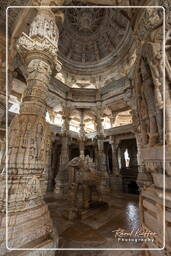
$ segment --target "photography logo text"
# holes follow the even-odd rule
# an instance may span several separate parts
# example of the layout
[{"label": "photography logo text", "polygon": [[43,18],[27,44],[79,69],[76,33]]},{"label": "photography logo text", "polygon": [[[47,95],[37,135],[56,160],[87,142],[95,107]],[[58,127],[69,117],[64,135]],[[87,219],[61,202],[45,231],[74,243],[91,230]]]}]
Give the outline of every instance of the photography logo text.
[{"label": "photography logo text", "polygon": [[125,230],[120,228],[116,230],[113,230],[114,238],[118,240],[118,242],[140,242],[154,242],[155,238],[156,240],[157,233],[151,231],[142,225],[142,226],[136,229],[137,230],[127,231]]}]

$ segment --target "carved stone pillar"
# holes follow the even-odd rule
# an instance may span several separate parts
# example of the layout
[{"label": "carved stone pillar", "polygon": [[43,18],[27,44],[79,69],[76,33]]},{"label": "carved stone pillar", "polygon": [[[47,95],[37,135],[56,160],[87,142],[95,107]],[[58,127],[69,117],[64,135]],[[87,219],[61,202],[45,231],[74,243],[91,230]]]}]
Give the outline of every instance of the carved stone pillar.
[{"label": "carved stone pillar", "polygon": [[80,155],[83,159],[84,157],[84,152],[85,146],[85,142],[82,137],[81,139],[80,137],[79,146]]},{"label": "carved stone pillar", "polygon": [[85,131],[84,126],[85,128],[84,119],[84,114],[83,110],[81,110],[81,114],[80,125],[80,132],[79,145],[80,155],[83,159],[84,158],[85,142]]},{"label": "carved stone pillar", "polygon": [[60,168],[63,169],[69,160],[69,151],[68,146],[69,146],[68,144],[69,140],[68,142],[69,137],[64,135],[64,133],[61,138],[61,143],[62,145],[60,159]]},{"label": "carved stone pillar", "polygon": [[133,145],[133,146],[130,144],[129,143],[128,149],[129,159],[130,157],[129,165],[130,169],[132,167],[134,167],[138,165],[137,160],[137,150],[136,145]]},{"label": "carved stone pillar", "polygon": [[60,161],[60,165],[62,169],[65,164],[66,166],[66,164],[69,160],[69,150],[68,146],[69,132],[69,125],[70,121],[69,112],[67,115],[63,116],[63,120],[62,133],[62,138],[61,136],[62,144],[61,154]]},{"label": "carved stone pillar", "polygon": [[67,188],[66,187],[68,182],[67,169],[67,167],[66,169],[69,159],[69,129],[70,117],[70,113],[69,108],[64,107],[63,110],[63,121],[61,137],[61,152],[60,157],[59,170],[55,180],[56,183],[55,188],[55,193],[60,197],[67,193],[65,193]]},{"label": "carved stone pillar", "polygon": [[5,144],[5,138],[3,137],[2,139],[0,135],[0,170],[2,167],[2,158],[5,150],[5,146],[6,142]]},{"label": "carved stone pillar", "polygon": [[[142,122],[140,122],[138,118],[138,114],[136,109],[135,109],[130,113],[132,114],[133,128],[135,134],[137,149],[137,157],[138,173],[137,180],[136,182],[139,187],[140,192],[144,186],[147,186],[151,184],[151,177],[147,171],[145,167],[142,154],[142,150],[144,141],[144,137],[143,139],[144,134],[140,132],[140,124],[142,124]],[[132,161],[131,158],[130,160]],[[132,165],[131,162],[130,164]],[[136,162],[135,163],[136,165]]]},{"label": "carved stone pillar", "polygon": [[98,150],[99,166],[99,170],[103,172],[107,171],[106,170],[106,158],[104,150],[104,144],[103,139],[102,137],[98,137],[97,146],[98,144]]},{"label": "carved stone pillar", "polygon": [[[161,145],[163,141],[163,78],[164,80],[163,73],[163,65],[162,50],[162,46],[161,42],[149,42],[144,45],[143,50],[143,54],[147,59],[148,64],[151,72],[151,78],[152,76],[151,82],[153,82],[154,88],[154,102],[155,103],[151,102],[155,107],[156,123],[158,131],[159,141]],[[149,105],[148,101],[147,99],[147,104]],[[152,114],[152,109],[150,109],[150,110]],[[149,90],[148,93],[151,95]],[[149,88],[151,87],[150,85]]]},{"label": "carved stone pillar", "polygon": [[165,100],[166,116],[166,141],[169,146],[170,149],[171,147],[171,84],[171,68],[170,53],[171,45],[170,41],[171,35],[171,29],[167,32],[166,41],[166,82],[165,80],[166,84]]},{"label": "carved stone pillar", "polygon": [[144,175],[145,177],[144,173],[145,169],[144,170],[142,155],[141,151],[142,147],[142,135],[139,133],[135,133],[137,148],[137,158],[138,170],[137,183],[139,187],[141,187],[143,182],[144,182]]},{"label": "carved stone pillar", "polygon": [[[5,50],[5,36],[0,34],[0,128],[5,129],[5,122],[6,104],[6,68],[5,64],[6,62],[5,57],[6,59]],[[10,89],[9,87],[8,90]]]},{"label": "carved stone pillar", "polygon": [[118,151],[118,146],[119,142],[115,139],[117,138],[112,137],[111,139],[112,155],[112,172],[113,172],[111,176],[110,177],[110,182],[112,191],[122,191],[122,177],[120,175],[118,159],[117,153]]},{"label": "carved stone pillar", "polygon": [[98,158],[97,165],[97,170],[101,172],[101,178],[102,182],[101,183],[101,190],[105,193],[109,191],[110,184],[109,179],[109,175],[107,172],[106,155],[105,156],[104,145],[104,130],[102,124],[103,121],[102,116],[102,109],[101,107],[97,107],[96,112],[96,117],[95,122],[96,126],[97,138],[97,154]]},{"label": "carved stone pillar", "polygon": [[119,176],[119,167],[117,154],[118,144],[117,142],[113,137],[111,141],[112,153],[112,164],[113,168],[112,172],[113,170],[113,175],[115,176]]},{"label": "carved stone pillar", "polygon": [[[15,116],[11,123],[9,131],[8,166],[8,235],[9,238],[8,246],[17,248],[22,247],[43,247],[56,247],[58,239],[53,230],[52,222],[49,215],[48,208],[43,199],[45,184],[49,167],[49,158],[51,147],[51,134],[45,119],[47,109],[46,104],[46,99],[48,95],[48,86],[53,70],[58,69],[60,65],[57,59],[57,45],[59,34],[55,21],[55,17],[53,13],[50,9],[38,9],[37,14],[31,25],[29,36],[23,32],[17,43],[17,49],[27,69],[27,87],[24,93],[19,115]],[[1,208],[5,208],[5,199],[3,196]],[[5,235],[5,228],[3,224],[1,233]]]},{"label": "carved stone pillar", "polygon": [[120,144],[120,155],[121,165],[121,169],[126,168],[126,166],[125,155],[124,155],[126,148],[126,144],[125,146],[122,142],[122,144]]},{"label": "carved stone pillar", "polygon": [[1,91],[0,89],[1,94],[3,93],[5,97],[5,86],[6,88],[5,79],[6,74],[5,71],[5,57],[6,59],[5,52],[5,36],[0,34],[0,87]]},{"label": "carved stone pillar", "polygon": [[[146,105],[148,113],[148,118],[147,129],[146,131],[149,136],[148,144],[151,146],[153,146],[159,143],[160,141],[160,133],[158,128],[158,124],[156,116],[156,110],[154,93],[153,84],[152,85],[153,82],[150,76],[149,72],[148,67],[145,61],[142,61],[141,65],[141,69],[143,80],[141,91],[142,97],[142,103],[144,100],[144,104]],[[143,113],[144,109],[143,111],[144,106],[141,106]]]},{"label": "carved stone pillar", "polygon": [[101,108],[97,108],[96,112],[96,116],[95,123],[97,135],[97,140],[98,156],[98,169],[103,172],[106,171],[106,158],[104,150],[104,141],[103,143],[104,137],[104,130],[102,124],[103,119],[102,118],[102,110]]}]

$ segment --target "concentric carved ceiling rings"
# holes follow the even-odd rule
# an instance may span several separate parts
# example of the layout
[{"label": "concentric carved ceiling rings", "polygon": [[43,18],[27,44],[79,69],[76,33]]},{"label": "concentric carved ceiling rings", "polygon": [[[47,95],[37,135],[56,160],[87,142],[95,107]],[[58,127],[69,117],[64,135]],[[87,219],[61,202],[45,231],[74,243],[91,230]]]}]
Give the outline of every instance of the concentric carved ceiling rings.
[{"label": "concentric carved ceiling rings", "polygon": [[114,61],[117,57],[117,52],[125,45],[125,41],[129,40],[128,35],[130,31],[129,21],[124,17],[120,11],[112,8],[70,8],[65,10],[65,20],[60,29],[59,52],[59,59],[63,62],[64,68],[76,68],[84,70],[90,67],[94,64],[98,67],[98,64],[103,65],[111,61],[111,57]]}]

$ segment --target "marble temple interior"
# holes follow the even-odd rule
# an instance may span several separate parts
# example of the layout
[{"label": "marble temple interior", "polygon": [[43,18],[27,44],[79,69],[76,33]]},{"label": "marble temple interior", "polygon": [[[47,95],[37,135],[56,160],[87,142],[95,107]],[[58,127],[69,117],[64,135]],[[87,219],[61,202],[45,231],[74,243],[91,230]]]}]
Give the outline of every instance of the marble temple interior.
[{"label": "marble temple interior", "polygon": [[171,256],[171,0],[0,0],[0,7],[0,256],[79,256],[83,255],[94,256]]}]

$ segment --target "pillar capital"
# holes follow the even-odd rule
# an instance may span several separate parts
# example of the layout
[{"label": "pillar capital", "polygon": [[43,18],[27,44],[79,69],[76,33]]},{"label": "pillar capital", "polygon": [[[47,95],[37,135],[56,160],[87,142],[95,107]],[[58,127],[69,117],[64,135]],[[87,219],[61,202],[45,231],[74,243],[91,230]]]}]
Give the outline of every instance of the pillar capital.
[{"label": "pillar capital", "polygon": [[54,13],[48,8],[39,8],[35,17],[30,27],[30,31],[28,35],[23,32],[21,36],[18,40],[17,42],[17,46],[16,46],[19,53],[22,57],[24,62],[28,65],[31,63],[33,64],[30,64],[36,66],[35,62],[41,61],[42,63],[46,63],[49,67],[50,68],[46,67],[47,71],[51,68],[52,71],[55,70],[59,72],[61,68],[61,64],[58,60],[57,58],[58,44],[59,36],[59,32],[58,28],[56,24],[55,17]]},{"label": "pillar capital", "polygon": [[23,95],[23,104],[22,102],[20,113],[25,114],[33,114],[40,115],[44,116],[46,112],[46,100],[48,93],[48,86],[53,70],[59,71],[62,64],[58,61],[57,56],[58,47],[59,31],[56,22],[54,13],[48,8],[38,8],[37,14],[34,19],[30,27],[29,35],[23,33],[18,40],[16,46],[19,54],[23,62],[27,68],[27,87]]}]

